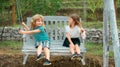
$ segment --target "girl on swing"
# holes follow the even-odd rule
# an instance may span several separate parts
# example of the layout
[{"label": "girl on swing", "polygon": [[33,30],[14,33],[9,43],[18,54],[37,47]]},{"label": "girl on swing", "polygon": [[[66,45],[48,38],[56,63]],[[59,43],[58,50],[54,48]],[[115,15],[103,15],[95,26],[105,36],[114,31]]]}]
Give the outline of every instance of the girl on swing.
[{"label": "girl on swing", "polygon": [[70,16],[68,20],[68,24],[70,25],[66,26],[65,27],[66,33],[66,37],[64,41],[63,46],[68,47],[70,47],[70,51],[72,55],[71,60],[79,59],[77,60],[79,60],[83,58],[83,56],[81,54],[79,46],[80,46],[80,42],[79,38],[80,36],[80,32],[82,34],[82,38],[86,39],[85,38],[85,31],[82,27],[79,16],[75,14],[74,14],[70,15]]},{"label": "girl on swing", "polygon": [[36,41],[36,46],[35,46],[37,49],[37,60],[39,60],[43,58],[43,55],[41,53],[43,48],[44,51],[46,60],[45,61],[43,65],[51,65],[50,58],[50,49],[49,51],[50,44],[49,40],[48,35],[45,31],[44,22],[43,16],[38,14],[37,14],[33,16],[31,22],[31,26],[32,30],[31,31],[25,23],[23,23],[21,24],[25,27],[26,31],[20,30],[20,33],[23,34],[33,34],[34,37]]}]

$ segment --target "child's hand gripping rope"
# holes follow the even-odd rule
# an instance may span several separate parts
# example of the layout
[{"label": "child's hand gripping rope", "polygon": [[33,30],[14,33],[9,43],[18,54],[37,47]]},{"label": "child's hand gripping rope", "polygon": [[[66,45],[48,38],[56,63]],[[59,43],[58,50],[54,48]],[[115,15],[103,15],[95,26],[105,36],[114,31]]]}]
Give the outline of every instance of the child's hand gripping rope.
[{"label": "child's hand gripping rope", "polygon": [[84,29],[82,27],[81,30],[82,33],[81,34],[82,39],[86,39],[86,33]]},{"label": "child's hand gripping rope", "polygon": [[26,29],[24,30],[28,30],[26,31],[30,30],[28,26],[23,22],[22,21],[22,26]]}]

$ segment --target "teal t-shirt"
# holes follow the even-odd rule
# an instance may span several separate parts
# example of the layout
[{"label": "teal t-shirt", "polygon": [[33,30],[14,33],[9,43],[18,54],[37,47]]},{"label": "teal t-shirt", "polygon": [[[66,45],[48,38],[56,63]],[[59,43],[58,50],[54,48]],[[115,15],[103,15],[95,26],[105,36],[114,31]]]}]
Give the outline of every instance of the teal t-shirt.
[{"label": "teal t-shirt", "polygon": [[42,41],[48,41],[49,39],[48,35],[45,31],[44,27],[43,26],[39,26],[34,29],[37,29],[41,31],[38,33],[33,34],[34,37],[37,42]]}]

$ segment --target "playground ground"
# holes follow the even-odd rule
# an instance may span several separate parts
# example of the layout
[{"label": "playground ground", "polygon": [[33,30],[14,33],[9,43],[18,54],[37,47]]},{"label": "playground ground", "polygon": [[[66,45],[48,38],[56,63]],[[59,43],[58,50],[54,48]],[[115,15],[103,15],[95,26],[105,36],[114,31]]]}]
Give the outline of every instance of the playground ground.
[{"label": "playground ground", "polygon": [[[36,61],[36,55],[31,55],[29,56],[26,64],[24,65],[22,65],[23,55],[21,51],[20,45],[19,47],[17,44],[21,44],[20,43],[12,41],[7,41],[3,42],[5,41],[1,42],[0,47],[0,67],[45,67],[45,66],[42,65],[44,61],[44,59],[40,60],[41,61]],[[103,63],[102,52],[102,45],[98,44],[93,46],[94,45],[91,45],[95,43],[89,43],[89,45],[86,44],[87,51],[86,56],[86,64],[87,65],[83,66],[81,62],[77,61],[74,61],[70,60],[70,56],[51,56],[51,60],[52,64],[53,65],[47,66],[46,67],[103,67]],[[112,57],[112,53],[110,53],[109,66],[110,67],[115,67],[114,64],[114,59]]]}]

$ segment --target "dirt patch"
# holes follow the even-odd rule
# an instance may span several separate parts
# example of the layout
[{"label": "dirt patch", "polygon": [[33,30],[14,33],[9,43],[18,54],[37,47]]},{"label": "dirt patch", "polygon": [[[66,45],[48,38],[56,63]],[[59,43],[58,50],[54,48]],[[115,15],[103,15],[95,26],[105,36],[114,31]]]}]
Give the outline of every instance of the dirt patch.
[{"label": "dirt patch", "polygon": [[[0,67],[44,67],[46,66],[43,66],[44,59],[40,60],[41,61],[36,61],[36,56],[35,55],[29,56],[26,64],[24,65],[22,65],[23,55],[21,54],[13,54],[15,55],[11,54],[0,54]],[[85,56],[87,57],[86,60],[86,65],[83,66],[81,62],[79,61],[74,61],[70,60],[70,56],[51,56],[51,60],[52,64],[53,65],[47,66],[46,67],[103,67],[102,60],[102,58],[98,57],[100,58],[95,57],[91,57],[90,55],[89,57]],[[114,67],[114,63],[113,65],[112,61],[110,67]]]}]

